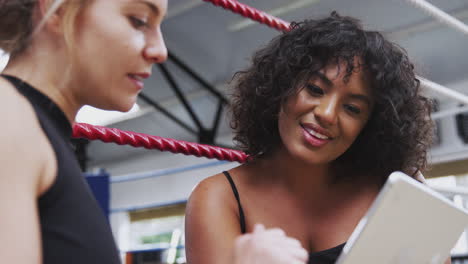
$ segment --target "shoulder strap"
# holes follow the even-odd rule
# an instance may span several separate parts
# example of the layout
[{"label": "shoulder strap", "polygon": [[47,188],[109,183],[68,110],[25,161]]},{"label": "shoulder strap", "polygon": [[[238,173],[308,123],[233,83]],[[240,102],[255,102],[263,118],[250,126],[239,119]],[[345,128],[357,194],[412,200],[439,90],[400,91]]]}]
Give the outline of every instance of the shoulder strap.
[{"label": "shoulder strap", "polygon": [[2,77],[9,82],[22,94],[23,94],[23,92],[20,88],[22,85],[22,81],[19,79],[13,76],[8,75],[4,74],[0,74],[1,78]]},{"label": "shoulder strap", "polygon": [[1,78],[2,77],[13,85],[17,91],[18,92],[26,98],[32,105],[35,110],[36,108],[36,102],[32,101],[31,97],[34,97],[40,103],[44,103],[46,97],[41,94],[30,85],[25,82],[22,80],[14,76],[4,74],[0,74]]},{"label": "shoulder strap", "polygon": [[242,206],[241,205],[239,194],[236,187],[234,182],[232,178],[228,172],[227,171],[223,171],[224,176],[225,175],[229,182],[233,191],[235,197],[237,201],[239,210],[239,214],[241,230],[242,234],[246,233],[245,218]]}]

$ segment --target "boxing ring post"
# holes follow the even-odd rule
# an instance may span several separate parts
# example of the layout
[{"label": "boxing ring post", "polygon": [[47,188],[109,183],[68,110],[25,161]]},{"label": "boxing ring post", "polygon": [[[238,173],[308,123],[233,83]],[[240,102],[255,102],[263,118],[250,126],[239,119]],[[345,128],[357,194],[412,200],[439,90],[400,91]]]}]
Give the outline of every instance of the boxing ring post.
[{"label": "boxing ring post", "polygon": [[105,170],[101,169],[97,174],[87,173],[85,174],[85,178],[87,181],[93,194],[108,220],[111,212],[110,207],[110,176]]}]

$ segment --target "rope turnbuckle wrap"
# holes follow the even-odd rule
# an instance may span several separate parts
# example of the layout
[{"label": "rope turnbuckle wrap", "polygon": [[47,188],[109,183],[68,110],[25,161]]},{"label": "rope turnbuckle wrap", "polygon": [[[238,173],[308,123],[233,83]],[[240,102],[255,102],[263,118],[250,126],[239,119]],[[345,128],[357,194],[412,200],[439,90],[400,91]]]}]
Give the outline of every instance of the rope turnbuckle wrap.
[{"label": "rope turnbuckle wrap", "polygon": [[240,15],[244,17],[249,18],[262,24],[264,24],[272,28],[276,29],[280,31],[290,31],[290,23],[261,11],[249,6],[239,2],[235,0],[205,0],[203,1],[210,2],[215,5],[231,11]]},{"label": "rope turnbuckle wrap", "polygon": [[107,143],[112,142],[121,145],[130,145],[134,147],[143,147],[149,149],[157,149],[163,151],[169,151],[173,153],[179,153],[187,155],[191,155],[213,159],[244,163],[247,159],[247,155],[241,151],[228,149],[207,145],[177,140],[139,133],[100,126],[95,126],[83,123],[76,123],[73,128],[73,137],[78,138],[86,138],[90,140],[100,140]]}]

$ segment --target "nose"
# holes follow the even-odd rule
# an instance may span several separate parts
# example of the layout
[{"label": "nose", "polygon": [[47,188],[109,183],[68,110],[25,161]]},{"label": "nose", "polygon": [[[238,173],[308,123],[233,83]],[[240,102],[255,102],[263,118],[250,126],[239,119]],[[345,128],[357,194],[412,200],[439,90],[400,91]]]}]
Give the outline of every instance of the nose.
[{"label": "nose", "polygon": [[144,55],[145,59],[152,62],[153,63],[162,63],[167,60],[168,53],[164,40],[163,36],[159,28],[155,35],[154,33],[147,41],[147,44],[144,50]]},{"label": "nose", "polygon": [[316,106],[314,113],[317,120],[319,122],[323,125],[327,125],[328,126],[337,124],[338,116],[337,114],[338,110],[339,101],[337,97],[332,95],[327,97],[323,97],[320,101],[319,105]]}]

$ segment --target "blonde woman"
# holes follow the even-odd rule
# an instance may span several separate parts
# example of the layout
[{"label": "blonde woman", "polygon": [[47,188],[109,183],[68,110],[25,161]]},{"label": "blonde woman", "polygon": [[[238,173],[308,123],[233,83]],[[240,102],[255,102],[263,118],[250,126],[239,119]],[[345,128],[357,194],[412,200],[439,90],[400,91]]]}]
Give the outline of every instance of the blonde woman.
[{"label": "blonde woman", "polygon": [[[68,141],[72,131],[72,124],[79,109],[85,105],[111,110],[127,111],[133,106],[146,78],[150,77],[152,64],[166,61],[167,51],[159,28],[167,8],[167,0],[0,0],[0,48],[10,53],[10,61],[0,78],[0,122],[2,126],[0,137],[0,209],[2,213],[0,229],[0,254],[2,263],[28,264],[37,263],[97,264],[120,263],[110,229],[83,179],[77,162]],[[284,252],[277,250],[285,246],[305,259],[307,254],[296,241],[285,236],[284,232],[259,226],[254,233],[238,237],[237,252],[232,257],[236,264],[252,263],[282,263]]]},{"label": "blonde woman", "polygon": [[126,111],[131,108],[143,86],[143,80],[151,75],[152,64],[163,62],[168,54],[160,31],[160,24],[166,12],[167,0],[68,0],[0,0],[0,48],[11,54],[10,61],[0,77],[0,121],[2,128],[0,135],[0,210],[2,214],[0,224],[0,254],[2,263],[29,264],[36,263],[85,264],[96,263],[103,264],[120,262],[109,226],[88,189],[69,143],[74,119],[78,110],[85,104],[104,109]]}]

